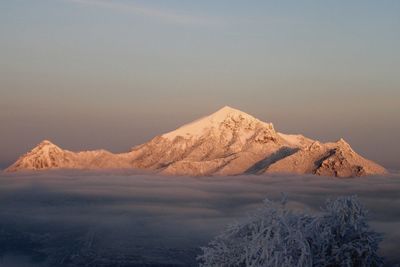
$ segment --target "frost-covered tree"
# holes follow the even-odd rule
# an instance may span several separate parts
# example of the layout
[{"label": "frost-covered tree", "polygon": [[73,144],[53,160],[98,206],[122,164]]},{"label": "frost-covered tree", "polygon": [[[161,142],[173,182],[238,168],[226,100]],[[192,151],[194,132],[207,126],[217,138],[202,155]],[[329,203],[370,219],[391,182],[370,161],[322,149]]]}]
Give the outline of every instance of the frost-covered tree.
[{"label": "frost-covered tree", "polygon": [[323,214],[315,219],[313,223],[307,226],[306,230],[308,234],[313,255],[313,261],[315,266],[378,266],[382,265],[382,260],[377,253],[381,239],[381,235],[370,229],[366,219],[367,212],[354,195],[350,197],[340,197],[334,201],[328,200]]},{"label": "frost-covered tree", "polygon": [[366,211],[354,195],[350,197],[341,197],[333,201],[328,200],[322,214],[314,215],[303,213],[294,213],[286,208],[285,203],[279,204],[266,200],[262,208],[242,222],[230,226],[210,243],[208,247],[202,248],[203,254],[198,257],[201,266],[247,266],[251,267],[268,266],[376,266],[382,265],[382,258],[378,256],[377,252],[381,236],[369,228],[366,219]]}]

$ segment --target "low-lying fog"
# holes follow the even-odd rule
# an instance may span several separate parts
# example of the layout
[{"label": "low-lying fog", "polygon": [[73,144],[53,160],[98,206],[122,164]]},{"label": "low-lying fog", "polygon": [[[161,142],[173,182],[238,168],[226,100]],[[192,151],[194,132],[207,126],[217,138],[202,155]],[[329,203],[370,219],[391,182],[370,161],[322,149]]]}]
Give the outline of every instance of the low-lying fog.
[{"label": "low-lying fog", "polygon": [[287,192],[289,199],[289,205],[294,209],[307,209],[318,212],[327,197],[357,194],[363,203],[370,211],[370,221],[374,229],[385,234],[385,238],[381,245],[381,252],[389,263],[400,262],[400,175],[346,179],[340,179],[310,176],[246,176],[198,178],[188,177],[170,177],[140,174],[122,174],[62,172],[29,174],[0,174],[0,266],[143,266],[196,266],[195,256],[200,253],[199,246],[205,245],[228,224],[254,211],[265,198],[279,200],[282,192]]}]

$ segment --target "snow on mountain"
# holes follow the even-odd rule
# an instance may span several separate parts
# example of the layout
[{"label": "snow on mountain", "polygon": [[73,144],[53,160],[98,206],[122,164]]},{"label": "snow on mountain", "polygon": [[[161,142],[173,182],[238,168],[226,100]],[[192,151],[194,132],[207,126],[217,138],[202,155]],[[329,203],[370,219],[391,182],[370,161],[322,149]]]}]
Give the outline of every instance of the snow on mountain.
[{"label": "snow on mountain", "polygon": [[241,111],[228,107],[224,107],[211,115],[195,121],[169,133],[157,137],[145,144],[135,148],[131,152],[135,154],[134,165],[138,168],[148,168],[160,171],[165,174],[176,175],[231,175],[245,172],[253,163],[278,150],[285,142],[275,131],[272,124],[265,123]]},{"label": "snow on mountain", "polygon": [[66,166],[68,165],[69,157],[69,151],[65,151],[60,148],[49,141],[48,140],[44,140],[33,149],[18,159],[18,161],[12,165],[6,170],[11,171],[15,171],[23,169],[30,169],[34,170],[56,168]]},{"label": "snow on mountain", "polygon": [[[221,130],[221,125],[225,125],[236,126],[239,124],[245,128],[249,130],[253,128],[256,124],[271,125],[263,122],[239,110],[226,106],[216,112],[212,114],[185,125],[171,132],[162,135],[162,137],[172,140],[179,136],[185,138],[198,138],[205,135],[209,134],[211,132],[214,134],[219,134]],[[240,138],[243,140],[247,139],[250,131],[242,131]]]},{"label": "snow on mountain", "polygon": [[73,152],[68,150],[64,150],[47,140],[44,140],[29,152],[19,158],[16,162],[6,169],[6,171],[11,172],[26,170],[66,169],[106,169],[129,168],[133,167],[129,163],[127,158],[122,154],[113,154],[105,150],[84,151],[80,152]]},{"label": "snow on mountain", "polygon": [[369,175],[379,174],[383,174],[387,171],[383,167],[371,161],[364,158],[356,153],[347,142],[342,139],[333,143],[327,143],[323,144],[317,141],[312,142],[308,147],[299,149],[294,153],[288,156],[283,159],[272,164],[262,172],[273,173],[293,173],[298,174],[311,173],[326,176],[349,177]]},{"label": "snow on mountain", "polygon": [[239,110],[226,106],[214,113],[188,124],[168,133],[156,137],[144,144],[134,147],[129,153],[113,154],[104,150],[73,152],[62,149],[48,141],[44,141],[31,151],[20,158],[6,171],[36,170],[61,168],[70,169],[145,169],[169,175],[190,175],[194,176],[213,175],[234,175],[246,173],[258,174],[267,173],[295,173],[299,174],[310,173],[320,175],[346,177],[385,173],[385,169],[374,162],[365,159],[352,150],[350,146],[342,139],[335,143],[328,143],[324,144],[300,135],[289,135],[276,132],[272,124],[263,122]]}]

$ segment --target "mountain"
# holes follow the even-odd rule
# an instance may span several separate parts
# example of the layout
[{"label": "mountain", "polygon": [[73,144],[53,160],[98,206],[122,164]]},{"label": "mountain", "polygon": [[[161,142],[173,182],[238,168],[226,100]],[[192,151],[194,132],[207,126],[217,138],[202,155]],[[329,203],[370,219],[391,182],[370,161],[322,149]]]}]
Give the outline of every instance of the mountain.
[{"label": "mountain", "polygon": [[48,140],[44,140],[29,152],[19,158],[16,162],[6,169],[6,171],[13,172],[23,170],[34,170],[57,169],[108,169],[131,168],[131,164],[129,164],[129,159],[122,154],[113,154],[105,150],[74,152],[62,149]]},{"label": "mountain", "polygon": [[198,176],[279,173],[298,174],[313,174],[326,176],[347,177],[383,174],[387,171],[381,166],[364,158],[355,152],[344,139],[331,143],[323,143],[305,137],[301,135],[288,135],[277,132],[271,123],[263,122],[244,112],[226,106],[214,113],[172,131],[156,137],[144,144],[135,147],[126,153],[116,154],[103,150],[79,152],[74,152],[62,149],[48,141],[44,141],[28,153],[22,156],[14,164],[5,170],[11,172],[26,170],[61,169],[136,169],[149,170],[168,175],[185,175]]}]

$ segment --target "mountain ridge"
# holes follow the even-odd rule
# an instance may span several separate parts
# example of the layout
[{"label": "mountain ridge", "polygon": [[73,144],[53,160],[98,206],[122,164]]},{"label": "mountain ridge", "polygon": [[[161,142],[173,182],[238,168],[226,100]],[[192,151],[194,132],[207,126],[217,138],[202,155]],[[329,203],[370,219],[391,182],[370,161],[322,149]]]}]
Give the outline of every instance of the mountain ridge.
[{"label": "mountain ridge", "polygon": [[313,174],[326,176],[347,177],[382,174],[387,173],[383,167],[357,154],[345,140],[341,138],[336,142],[323,143],[306,137],[302,135],[290,135],[277,132],[272,123],[264,122],[240,110],[226,106],[211,114],[184,125],[174,130],[155,137],[146,143],[133,147],[129,152],[117,154],[104,150],[74,152],[62,149],[48,140],[44,140],[29,152],[19,158],[16,162],[6,169],[7,173],[28,170],[67,169],[135,169],[148,170],[167,175],[185,175],[196,176],[252,174],[278,173]]}]

